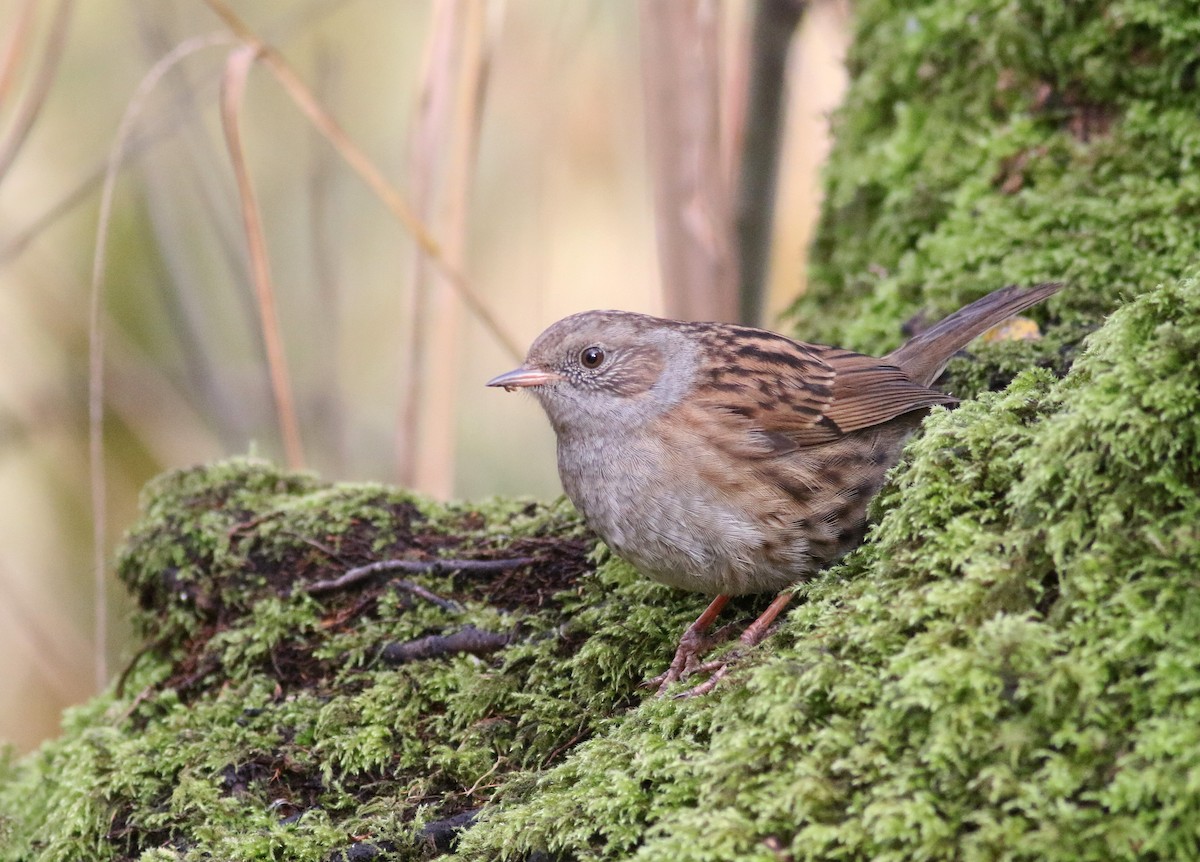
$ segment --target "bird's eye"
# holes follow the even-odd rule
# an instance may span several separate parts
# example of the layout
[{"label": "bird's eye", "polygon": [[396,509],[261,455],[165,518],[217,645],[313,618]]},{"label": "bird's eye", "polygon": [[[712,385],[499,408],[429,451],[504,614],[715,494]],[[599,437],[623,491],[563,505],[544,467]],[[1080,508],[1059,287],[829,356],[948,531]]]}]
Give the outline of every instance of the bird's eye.
[{"label": "bird's eye", "polygon": [[580,354],[579,360],[583,367],[589,369],[596,369],[602,364],[605,358],[605,353],[602,348],[595,346],[591,346],[584,349]]}]

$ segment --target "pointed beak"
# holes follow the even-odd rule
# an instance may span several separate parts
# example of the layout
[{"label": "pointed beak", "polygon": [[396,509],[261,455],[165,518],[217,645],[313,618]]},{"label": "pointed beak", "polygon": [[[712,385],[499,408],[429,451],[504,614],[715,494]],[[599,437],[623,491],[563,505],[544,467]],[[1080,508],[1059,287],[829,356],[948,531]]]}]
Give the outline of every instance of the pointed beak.
[{"label": "pointed beak", "polygon": [[561,376],[556,373],[539,369],[522,366],[497,376],[488,381],[485,385],[489,387],[502,387],[509,392],[519,388],[530,388],[550,384],[561,380]]}]

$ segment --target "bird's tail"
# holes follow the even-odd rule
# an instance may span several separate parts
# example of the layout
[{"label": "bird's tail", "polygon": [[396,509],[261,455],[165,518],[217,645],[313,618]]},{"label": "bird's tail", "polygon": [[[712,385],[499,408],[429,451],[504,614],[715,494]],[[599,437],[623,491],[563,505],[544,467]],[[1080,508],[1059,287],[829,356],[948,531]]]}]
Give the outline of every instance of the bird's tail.
[{"label": "bird's tail", "polygon": [[912,339],[885,357],[888,362],[902,369],[911,380],[927,387],[938,377],[951,357],[974,338],[1008,318],[1042,301],[1062,288],[1063,283],[1040,283],[1029,290],[1015,285],[999,289],[955,312]]}]

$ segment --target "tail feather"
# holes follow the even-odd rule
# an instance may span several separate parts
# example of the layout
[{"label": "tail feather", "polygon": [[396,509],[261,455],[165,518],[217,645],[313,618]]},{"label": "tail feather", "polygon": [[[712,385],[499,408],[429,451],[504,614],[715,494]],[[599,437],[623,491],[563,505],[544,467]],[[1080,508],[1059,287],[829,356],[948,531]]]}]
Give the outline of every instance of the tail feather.
[{"label": "tail feather", "polygon": [[912,339],[885,357],[888,362],[902,369],[911,380],[927,387],[938,377],[951,357],[974,338],[1012,316],[1042,301],[1062,288],[1063,283],[1040,283],[1029,289],[1014,285],[999,289],[955,312]]}]

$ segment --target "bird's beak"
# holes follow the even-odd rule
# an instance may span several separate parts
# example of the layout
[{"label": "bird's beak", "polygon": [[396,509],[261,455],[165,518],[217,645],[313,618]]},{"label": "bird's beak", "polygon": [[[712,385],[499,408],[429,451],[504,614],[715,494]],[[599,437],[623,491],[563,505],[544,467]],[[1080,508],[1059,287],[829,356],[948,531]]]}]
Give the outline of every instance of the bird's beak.
[{"label": "bird's beak", "polygon": [[550,384],[561,380],[561,376],[554,372],[523,366],[497,376],[488,381],[485,385],[489,387],[502,387],[508,391],[520,388],[530,388]]}]

